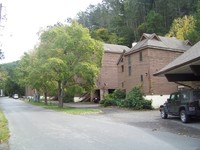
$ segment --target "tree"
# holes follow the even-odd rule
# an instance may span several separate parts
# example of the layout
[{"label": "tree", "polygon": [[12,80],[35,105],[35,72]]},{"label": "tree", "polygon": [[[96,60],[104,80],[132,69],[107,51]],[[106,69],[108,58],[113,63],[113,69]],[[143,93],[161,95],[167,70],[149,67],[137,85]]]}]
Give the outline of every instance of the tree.
[{"label": "tree", "polygon": [[48,71],[44,63],[44,59],[42,62],[40,58],[41,58],[38,54],[38,49],[35,49],[27,53],[26,52],[20,61],[19,64],[17,68],[17,74],[19,79],[19,83],[28,87],[30,87],[33,89],[35,89],[35,97],[34,97],[36,101],[39,101],[39,97],[41,93],[44,93],[45,100],[45,104],[47,104],[47,94],[54,89],[55,89],[55,83],[51,81],[48,80],[48,75],[49,77]]},{"label": "tree", "polygon": [[18,65],[18,61],[15,62],[4,64],[1,65],[1,72],[0,74],[3,74],[3,76],[5,80],[4,80],[0,83],[3,84],[1,88],[4,89],[5,93],[5,95],[10,96],[11,96],[15,93],[19,94],[20,96],[24,95],[24,86],[21,86],[19,83],[18,79],[16,75],[16,68]]},{"label": "tree", "polygon": [[194,17],[192,16],[185,16],[181,18],[178,18],[174,20],[169,32],[166,36],[169,37],[176,37],[178,39],[182,40],[186,40],[187,38],[188,33],[192,31],[190,30],[193,30],[195,23]]},{"label": "tree", "polygon": [[72,22],[70,26],[64,25],[54,26],[47,29],[41,33],[40,38],[40,44],[37,53],[41,55],[40,59],[42,64],[42,59],[44,64],[48,71],[48,81],[56,81],[57,83],[59,107],[63,107],[63,99],[65,92],[72,89],[76,89],[75,92],[85,92],[90,91],[94,88],[95,84],[95,80],[98,75],[100,66],[101,66],[101,61],[103,53],[103,46],[101,42],[95,40],[90,37],[89,30],[80,25],[76,22]]},{"label": "tree", "polygon": [[[89,28],[91,31],[103,28],[107,29],[109,33],[113,33],[122,39],[116,44],[121,44],[131,46],[131,42],[139,40],[144,31],[145,32],[156,33],[161,35],[165,35],[169,30],[173,20],[179,17],[183,17],[185,15],[191,15],[195,12],[196,8],[197,0],[137,0],[103,0],[101,4],[89,6],[86,11],[79,13],[78,18],[78,22]],[[138,28],[140,29],[138,32]],[[149,20],[146,19],[149,18]]]},{"label": "tree", "polygon": [[147,16],[146,19],[146,21],[139,26],[138,29],[140,34],[145,33],[143,32],[148,33],[155,33],[159,35],[163,35],[165,32],[165,30],[162,24],[163,20],[162,16],[154,11],[150,11]]},{"label": "tree", "polygon": [[4,89],[5,91],[6,82],[8,77],[8,73],[4,70],[3,71],[1,67],[0,69],[0,89]]},{"label": "tree", "polygon": [[190,41],[194,44],[198,42],[199,40],[200,42],[200,0],[198,0],[197,8],[196,12],[194,16],[195,21],[194,26],[189,32],[187,35],[187,38],[191,40]]},{"label": "tree", "polygon": [[93,38],[100,41],[105,42],[103,43],[117,44],[120,39],[115,33],[110,33],[107,29],[103,28],[101,28],[91,31],[91,34],[92,38]]}]

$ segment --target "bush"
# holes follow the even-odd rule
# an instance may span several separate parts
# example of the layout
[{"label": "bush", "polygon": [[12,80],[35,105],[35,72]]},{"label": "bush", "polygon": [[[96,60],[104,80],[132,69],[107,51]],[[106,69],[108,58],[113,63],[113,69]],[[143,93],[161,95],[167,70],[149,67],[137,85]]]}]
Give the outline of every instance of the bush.
[{"label": "bush", "polygon": [[134,87],[127,95],[126,99],[122,102],[121,106],[123,107],[127,107],[133,109],[139,110],[140,109],[152,109],[151,103],[152,103],[151,101],[144,99],[144,98],[141,91],[139,87]]},{"label": "bush", "polygon": [[100,101],[100,105],[101,103],[104,107],[111,106],[120,106],[121,102],[125,97],[126,95],[124,91],[122,90],[116,90],[111,94],[109,94],[105,96],[103,100]]},{"label": "bush", "polygon": [[106,95],[104,99],[101,101],[100,100],[100,105],[101,103],[104,107],[111,106],[116,106],[117,105],[113,97],[113,94],[109,94],[107,95]]},{"label": "bush", "polygon": [[127,98],[124,91],[120,90],[116,90],[111,94],[106,95],[104,99],[100,101],[100,105],[101,103],[104,107],[111,106],[115,106],[124,107],[137,110],[144,109],[152,109],[152,105],[151,107],[152,102],[153,101],[151,101],[144,99],[143,95],[139,87],[135,87],[127,94]]},{"label": "bush", "polygon": [[116,90],[112,93],[113,97],[113,98],[120,99],[125,99],[126,95],[125,91],[123,90],[118,89]]}]

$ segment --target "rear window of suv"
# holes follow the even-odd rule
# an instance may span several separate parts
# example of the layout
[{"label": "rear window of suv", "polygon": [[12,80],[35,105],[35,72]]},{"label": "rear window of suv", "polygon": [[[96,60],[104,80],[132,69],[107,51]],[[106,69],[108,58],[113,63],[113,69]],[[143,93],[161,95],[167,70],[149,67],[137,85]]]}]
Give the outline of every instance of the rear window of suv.
[{"label": "rear window of suv", "polygon": [[190,99],[190,92],[189,91],[185,91],[181,93],[181,97],[183,98],[181,98],[183,102],[188,102]]},{"label": "rear window of suv", "polygon": [[193,91],[193,100],[195,101],[196,100],[200,100],[200,91]]}]

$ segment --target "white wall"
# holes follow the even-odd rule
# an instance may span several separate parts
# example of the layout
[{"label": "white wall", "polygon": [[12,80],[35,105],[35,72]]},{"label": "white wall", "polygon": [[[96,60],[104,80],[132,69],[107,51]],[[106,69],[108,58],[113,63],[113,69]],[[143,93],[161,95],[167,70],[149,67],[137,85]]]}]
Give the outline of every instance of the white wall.
[{"label": "white wall", "polygon": [[170,95],[147,95],[143,97],[148,100],[152,100],[152,107],[156,109],[160,107],[160,105],[162,105],[166,102]]}]

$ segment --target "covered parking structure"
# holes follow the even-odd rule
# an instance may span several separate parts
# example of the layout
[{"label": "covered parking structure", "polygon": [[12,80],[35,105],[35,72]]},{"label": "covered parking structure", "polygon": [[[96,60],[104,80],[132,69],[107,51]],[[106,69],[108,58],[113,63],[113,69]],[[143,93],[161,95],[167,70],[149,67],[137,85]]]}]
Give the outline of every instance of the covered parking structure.
[{"label": "covered parking structure", "polygon": [[196,89],[196,88],[200,88],[200,42],[199,42],[193,46],[188,50],[178,57],[173,61],[159,71],[154,74],[154,76],[165,76],[169,82],[174,82],[181,85],[191,88]]}]

